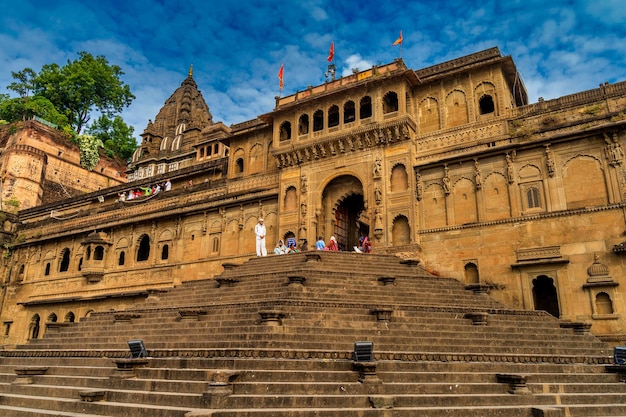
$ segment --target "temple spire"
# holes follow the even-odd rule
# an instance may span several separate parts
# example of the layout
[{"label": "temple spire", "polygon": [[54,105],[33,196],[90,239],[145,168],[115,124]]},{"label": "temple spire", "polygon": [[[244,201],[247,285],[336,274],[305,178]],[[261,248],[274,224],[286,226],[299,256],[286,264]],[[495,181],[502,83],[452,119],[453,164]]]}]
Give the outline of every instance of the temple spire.
[{"label": "temple spire", "polygon": [[188,75],[188,77],[192,77],[193,75],[193,64],[191,64],[190,67]]}]

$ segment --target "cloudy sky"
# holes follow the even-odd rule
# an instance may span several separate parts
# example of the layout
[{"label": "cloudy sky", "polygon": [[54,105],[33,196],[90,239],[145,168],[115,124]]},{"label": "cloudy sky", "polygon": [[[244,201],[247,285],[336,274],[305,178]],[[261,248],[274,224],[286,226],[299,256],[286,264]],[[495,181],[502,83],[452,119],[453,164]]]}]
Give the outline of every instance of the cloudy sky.
[{"label": "cloudy sky", "polygon": [[526,85],[531,103],[542,97],[549,99],[597,87],[601,82],[626,81],[626,7],[623,0],[490,0],[402,1],[380,0],[229,0],[0,0],[0,93],[15,94],[5,89],[13,80],[10,73],[29,67],[39,72],[44,64],[56,63],[63,65],[83,50],[104,57],[124,70],[123,80],[137,97],[123,115],[127,123],[133,125],[137,137],[187,75],[190,65],[194,68],[194,77],[216,121],[222,121],[228,125],[245,121],[272,110],[279,90],[278,69],[285,64],[283,96],[324,81],[330,42],[335,43],[335,62],[338,74],[349,74],[354,67],[363,70],[376,64],[387,63],[400,56],[400,47],[391,45],[403,31],[402,57],[410,68],[418,69],[495,46],[505,55],[511,55]]}]

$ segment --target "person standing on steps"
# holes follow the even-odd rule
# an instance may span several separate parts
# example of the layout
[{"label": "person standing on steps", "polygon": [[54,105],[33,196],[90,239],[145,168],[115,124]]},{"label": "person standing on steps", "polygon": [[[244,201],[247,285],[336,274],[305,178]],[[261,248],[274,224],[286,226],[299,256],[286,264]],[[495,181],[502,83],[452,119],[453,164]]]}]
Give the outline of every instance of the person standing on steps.
[{"label": "person standing on steps", "polygon": [[254,230],[256,237],[256,252],[257,256],[267,256],[267,251],[265,241],[266,233],[266,229],[263,218],[259,218]]},{"label": "person standing on steps", "polygon": [[335,237],[333,236],[331,236],[329,243],[326,247],[325,250],[330,251],[337,251],[339,250],[337,242]]}]

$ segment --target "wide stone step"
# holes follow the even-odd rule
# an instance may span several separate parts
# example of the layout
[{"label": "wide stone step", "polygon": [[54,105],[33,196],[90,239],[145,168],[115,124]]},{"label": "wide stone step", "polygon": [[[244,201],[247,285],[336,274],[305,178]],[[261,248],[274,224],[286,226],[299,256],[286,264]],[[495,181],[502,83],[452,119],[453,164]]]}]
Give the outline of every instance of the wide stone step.
[{"label": "wide stone step", "polygon": [[25,407],[17,407],[0,404],[0,415],[4,417],[42,417],[46,416],[61,417],[108,417],[101,414],[91,414],[76,412],[68,412],[56,410],[48,410]]},{"label": "wide stone step", "polygon": [[81,401],[80,398],[72,399],[56,397],[4,393],[1,397],[3,407],[9,406],[30,409],[38,409],[50,411],[57,411],[63,413],[83,413],[89,415],[140,417],[152,416],[155,417],[183,417],[195,408],[190,407],[162,406],[157,406],[149,404],[135,403],[122,403],[111,401],[97,401],[91,402]]},{"label": "wide stone step", "polygon": [[[349,415],[363,417],[414,417],[418,416],[439,417],[461,416],[466,417],[533,417],[532,407],[521,407],[517,406],[468,407],[447,407],[443,409],[428,407],[417,407],[403,408],[395,407],[391,410],[384,408],[374,408],[370,406],[362,408],[354,408],[349,410]],[[228,410],[220,409],[191,413],[186,417],[333,417],[346,416],[346,408],[341,407],[337,408],[315,409],[285,409],[277,408],[255,409],[250,408],[246,409]],[[372,396],[370,402],[385,403],[385,398]]]}]

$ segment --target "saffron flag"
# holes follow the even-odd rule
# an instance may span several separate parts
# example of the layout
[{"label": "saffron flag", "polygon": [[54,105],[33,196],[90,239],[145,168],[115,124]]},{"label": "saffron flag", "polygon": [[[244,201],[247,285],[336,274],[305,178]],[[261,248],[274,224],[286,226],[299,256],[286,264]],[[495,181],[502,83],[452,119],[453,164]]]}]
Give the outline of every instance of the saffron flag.
[{"label": "saffron flag", "polygon": [[399,38],[391,45],[394,46],[395,46],[399,44],[402,44],[403,39],[402,32],[401,30],[400,33]]},{"label": "saffron flag", "polygon": [[278,73],[279,82],[279,86],[282,91],[284,84],[283,80],[284,68],[284,64],[281,64],[281,66]]},{"label": "saffron flag", "polygon": [[334,42],[331,42],[328,58],[327,57],[328,62],[331,62],[333,60],[334,56]]}]

